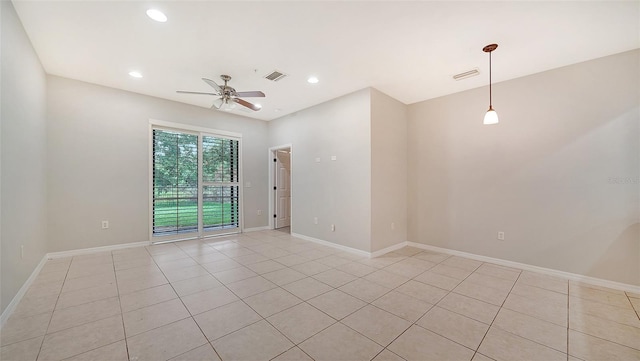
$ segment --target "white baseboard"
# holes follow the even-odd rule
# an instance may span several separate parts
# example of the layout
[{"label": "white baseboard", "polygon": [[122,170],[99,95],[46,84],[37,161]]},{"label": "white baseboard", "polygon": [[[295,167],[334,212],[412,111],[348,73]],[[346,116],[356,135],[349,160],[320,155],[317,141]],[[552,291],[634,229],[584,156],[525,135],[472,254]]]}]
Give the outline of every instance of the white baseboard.
[{"label": "white baseboard", "polygon": [[137,247],[148,246],[152,244],[152,243],[148,241],[139,242],[129,243],[114,245],[80,249],[67,251],[55,252],[48,253],[47,256],[48,259],[55,259],[74,256],[117,250]]},{"label": "white baseboard", "polygon": [[2,328],[26,293],[31,285],[34,281],[45,264],[48,259],[46,254],[33,271],[30,276],[26,281],[12,300],[2,313],[0,317],[0,328]]},{"label": "white baseboard", "polygon": [[254,232],[268,230],[271,228],[268,226],[262,226],[260,227],[244,228],[243,231],[243,233],[248,232]]},{"label": "white baseboard", "polygon": [[629,292],[640,293],[640,286],[622,283],[593,277],[552,269],[532,265],[506,260],[495,258],[454,250],[413,242],[406,242],[408,246],[414,247],[426,250],[453,255],[464,257],[476,260],[519,269],[535,272],[590,284]]},{"label": "white baseboard", "polygon": [[291,233],[292,236],[298,238],[323,245],[338,249],[344,251],[356,254],[367,257],[370,257],[370,253],[365,251],[341,245],[331,242],[303,235],[295,233]]},{"label": "white baseboard", "polygon": [[378,257],[390,252],[392,252],[402,248],[408,245],[408,241],[404,241],[377,251],[370,253],[370,258]]}]

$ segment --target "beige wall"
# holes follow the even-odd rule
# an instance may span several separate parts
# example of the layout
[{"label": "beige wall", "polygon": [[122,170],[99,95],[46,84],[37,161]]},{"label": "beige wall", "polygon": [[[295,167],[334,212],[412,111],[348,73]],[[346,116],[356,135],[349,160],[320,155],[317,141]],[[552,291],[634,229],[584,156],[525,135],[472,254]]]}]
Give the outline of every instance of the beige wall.
[{"label": "beige wall", "polygon": [[[149,214],[149,120],[154,119],[242,133],[243,177],[253,186],[244,189],[244,224],[246,228],[267,226],[266,214],[257,217],[257,209],[266,209],[268,201],[266,190],[268,186],[266,155],[267,122],[114,89],[48,75],[47,82],[48,110],[48,143],[49,251],[53,252],[144,241],[148,240]],[[101,230],[101,220],[110,220],[109,230]]]},{"label": "beige wall", "polygon": [[[1,23],[0,35],[1,69],[0,139],[1,149],[0,213],[1,293],[0,305],[1,311],[5,309],[31,274],[46,252],[46,200],[46,118],[45,73],[20,22],[10,1],[0,1]],[[24,245],[24,258],[21,258],[21,245]]]},{"label": "beige wall", "polygon": [[[269,147],[292,143],[292,163],[291,168],[292,180],[292,232],[369,252],[371,245],[371,172],[370,89],[365,89],[327,102],[282,118],[269,122]],[[331,224],[335,224],[335,232],[331,232]],[[318,217],[318,224],[313,224],[314,217]],[[331,162],[331,156],[336,156],[336,160]],[[265,150],[265,163],[268,158]],[[320,158],[320,162],[316,163],[316,158]]]},{"label": "beige wall", "polygon": [[[374,89],[364,89],[269,123],[270,147],[292,143],[292,232],[369,252],[373,252],[406,241],[407,198],[407,118],[405,105]],[[331,224],[336,224],[336,232],[331,232]],[[318,217],[318,225],[313,223],[314,217]],[[337,161],[330,161],[335,154]]]},{"label": "beige wall", "polygon": [[[409,240],[432,245],[631,284],[640,285],[640,160],[639,69],[640,51],[636,50],[574,65],[494,85],[494,106],[500,117],[500,125],[483,127],[482,118],[488,104],[486,87],[414,104],[409,107]],[[505,231],[506,241],[497,241],[497,231]]]},{"label": "beige wall", "polygon": [[371,93],[371,220],[372,227],[371,236],[371,251],[376,251],[407,241],[407,106],[400,102],[372,88]]}]

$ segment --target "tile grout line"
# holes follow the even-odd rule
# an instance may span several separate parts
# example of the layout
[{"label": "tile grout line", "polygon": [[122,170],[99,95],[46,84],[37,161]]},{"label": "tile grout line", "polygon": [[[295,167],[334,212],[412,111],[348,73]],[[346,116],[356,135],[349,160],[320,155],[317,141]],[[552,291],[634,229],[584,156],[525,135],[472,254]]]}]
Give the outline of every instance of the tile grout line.
[{"label": "tile grout line", "polygon": [[279,357],[292,350],[296,348],[297,348],[311,359],[313,360],[314,359],[303,350],[296,345],[294,344],[295,345],[291,347],[279,354],[268,360],[270,360],[270,361],[274,360]]},{"label": "tile grout line", "polygon": [[[567,293],[558,292],[558,291],[546,288],[531,284],[525,283],[523,280],[522,284],[526,286],[531,287],[542,290],[556,293],[562,295],[568,295],[568,291],[567,289]],[[523,270],[522,272],[528,272]],[[564,280],[567,281],[569,280]],[[568,282],[567,283],[568,285]]]},{"label": "tile grout line", "polygon": [[[65,331],[70,329],[88,324],[94,322],[100,321],[113,316],[109,316],[91,321],[85,322],[80,324],[55,331],[50,334],[53,334]],[[117,297],[115,296],[113,297],[109,297],[98,300],[87,302],[77,305],[61,309],[65,310],[70,308],[84,305],[89,303],[101,301],[105,299]],[[108,345],[104,345],[98,347],[86,350],[74,355],[70,356],[71,357],[77,356],[97,349]],[[56,301],[56,305],[62,293],[62,288]],[[73,262],[73,256],[68,269],[70,271],[70,267]],[[77,290],[79,291],[90,288],[92,287],[88,287],[83,289]],[[48,326],[49,327],[52,320],[52,317]],[[118,342],[118,341],[108,344],[109,345]],[[55,305],[54,307],[54,313],[55,311]],[[90,275],[86,277],[91,277]],[[65,281],[66,283],[66,276]],[[52,315],[53,318],[53,312]],[[39,353],[38,356],[39,358]]]},{"label": "tile grout line", "polygon": [[[427,329],[417,324],[417,322],[436,306],[443,299],[449,294],[453,292],[453,290],[449,290],[443,289],[443,290],[448,292],[427,310],[415,321],[408,327],[391,341],[388,345],[384,346],[381,345],[383,348],[376,356],[385,350],[387,350],[395,355],[394,351],[388,350],[388,347],[405,333],[413,326],[419,327],[424,329],[457,344],[470,350],[467,346],[461,344],[447,337]],[[433,266],[427,269],[416,276],[399,285],[388,292],[384,294],[386,294],[396,290],[401,286],[407,283],[412,280],[415,280],[416,282],[423,283],[414,279],[415,278],[440,264],[450,258],[450,256],[437,263],[433,262],[430,263],[435,263]],[[474,269],[465,279],[458,282],[458,285],[468,278],[472,274],[485,262],[482,262],[479,266]],[[382,268],[382,270],[397,263],[403,261],[400,260]],[[418,299],[412,296],[399,291],[395,291],[412,298],[418,300]],[[362,334],[356,330],[354,331],[369,339],[367,336]],[[413,258],[413,256],[409,256],[404,258],[406,259]],[[427,284],[427,285],[441,289],[440,287],[435,286]],[[372,306],[381,309],[371,303],[368,303]],[[475,350],[472,350],[474,353],[472,357],[476,355],[475,354]],[[370,340],[375,343],[379,345],[376,341]],[[422,300],[419,300],[425,302],[425,303],[431,303]],[[376,300],[382,297],[383,296],[376,298]],[[457,268],[459,268],[455,266],[449,266]],[[385,271],[394,274],[393,272]],[[389,311],[383,310],[384,311],[390,313]],[[344,326],[351,328],[347,325]],[[352,314],[356,312],[355,310]],[[343,319],[347,317],[346,315]],[[416,253],[418,254],[422,252]]]},{"label": "tile grout line", "polygon": [[[125,347],[127,354],[127,360],[131,360],[129,349],[127,333],[125,326],[124,319],[124,311],[123,313],[121,298],[120,291],[118,283],[118,279],[117,274],[115,268],[115,259],[114,259],[113,258],[114,267],[114,275],[116,286],[117,296],[118,294],[118,300],[120,308],[120,312],[122,323],[123,333],[124,335]],[[149,253],[145,246],[144,248],[147,253]],[[111,252],[112,256],[112,259],[113,257],[113,252]],[[151,256],[150,253],[149,256]]]},{"label": "tile grout line", "polygon": [[[302,341],[298,343],[292,340],[284,334],[274,325],[265,317],[261,315],[253,308],[245,302],[243,298],[239,298],[242,301],[272,327],[280,334],[292,343],[294,346],[290,348],[282,353],[273,357],[275,358],[293,348],[297,347],[304,353],[313,359],[313,358],[304,351],[299,345],[323,331],[341,321],[337,320],[331,324],[315,333]],[[275,284],[279,288],[293,296],[301,300],[302,302],[284,309],[267,317],[271,317],[278,314],[304,303],[324,314],[331,319],[336,320],[334,318],[307,302],[309,300],[304,300],[298,297],[287,290],[282,286],[298,281],[298,280],[282,285]],[[221,336],[219,339],[233,333],[250,326],[261,321],[257,321],[249,325],[245,326],[224,336]],[[284,269],[294,270],[292,271],[299,272],[290,267],[275,260],[270,258],[270,260],[281,264],[285,267]],[[321,294],[313,297],[314,298],[332,291],[338,289],[328,284],[326,285],[332,288],[332,289]],[[306,278],[312,278],[317,281],[321,283],[326,284],[325,283],[312,277],[305,274]],[[335,268],[327,265],[325,266],[332,267],[328,270],[336,269]],[[264,277],[263,278],[270,282],[272,282]],[[247,297],[248,298],[256,295],[252,295]],[[291,253],[297,255],[299,253]],[[309,260],[309,262],[317,260]],[[266,292],[271,290],[267,290]]]},{"label": "tile grout line", "polygon": [[[191,312],[182,299],[182,298],[175,289],[172,283],[170,282],[165,273],[151,253],[147,250],[153,261],[168,282],[167,284],[170,286],[185,309],[190,316],[173,322],[168,324],[175,323],[189,318],[193,321],[200,331],[206,342],[205,344],[209,344],[219,359],[223,360],[222,359],[217,350],[213,346]],[[200,263],[189,254],[180,247],[176,245],[178,249],[186,254],[191,259],[197,264],[202,267]],[[177,357],[192,351],[204,345],[200,345],[190,350],[188,350],[181,354],[172,357]],[[203,267],[211,276],[217,281],[224,286],[221,282],[206,269]],[[154,328],[155,329],[166,326],[166,325],[165,325]],[[176,242],[170,242],[175,245]],[[139,334],[151,331],[149,330]]]},{"label": "tile grout line", "polygon": [[[235,296],[239,299],[238,300],[219,306],[214,309],[227,305],[231,303],[240,301],[244,303],[248,307],[252,309],[262,319],[257,321],[256,321],[242,327],[236,330],[230,332],[215,339],[210,341],[204,333],[201,327],[195,319],[193,314],[191,312],[186,306],[182,300],[182,297],[176,292],[183,305],[187,310],[198,327],[207,341],[208,344],[210,344],[217,356],[222,359],[219,354],[217,350],[213,346],[212,342],[227,336],[233,333],[250,326],[255,324],[265,319],[245,302],[243,299],[230,289],[229,289],[225,283],[221,282],[217,279],[213,273],[206,268],[203,267],[208,274],[220,283],[221,287],[225,288]],[[213,247],[209,244],[205,242],[207,246],[213,249],[217,252],[223,255],[231,260],[235,262],[233,258],[221,252],[217,249]],[[202,264],[185,252],[188,256],[194,260],[198,265],[202,266]],[[245,247],[232,240],[230,241],[240,246],[241,247]],[[213,310],[213,309],[204,311],[197,315]],[[168,284],[173,288],[173,286],[170,281]],[[192,294],[206,291],[207,290],[201,291]],[[245,265],[241,265],[242,267],[246,267]],[[183,251],[181,247],[177,246]],[[217,288],[218,287],[214,287],[210,289]],[[165,273],[160,269],[163,274]],[[238,282],[243,280],[238,280]],[[188,294],[184,296],[189,296]],[[227,241],[222,241],[225,242]],[[154,261],[155,263],[155,258]],[[225,271],[220,271],[223,272]],[[197,277],[192,277],[195,278]],[[251,278],[253,277],[248,277]],[[175,293],[175,288],[174,291]],[[202,346],[197,346],[200,347]]]},{"label": "tile grout line", "polygon": [[[241,301],[248,307],[256,313],[262,319],[247,325],[246,325],[237,330],[230,332],[229,333],[219,337],[216,340],[220,339],[229,335],[236,332],[253,325],[263,320],[266,322],[285,338],[291,342],[294,346],[290,348],[282,353],[286,352],[291,349],[298,346],[301,343],[296,344],[293,340],[291,340],[285,335],[276,327],[270,322],[267,319],[267,317],[264,317],[260,314],[253,308],[241,297],[237,295],[237,294],[227,287],[227,285],[221,282],[221,284],[237,297],[239,298],[239,301]],[[269,317],[270,317],[276,314],[280,313],[297,306],[303,303],[307,303],[308,304],[306,301],[301,299],[282,287],[282,285],[279,285],[263,277],[262,274],[258,274],[256,271],[257,276],[254,277],[260,277],[270,282],[274,283],[274,284],[278,287],[255,294],[257,295],[261,293],[267,292],[271,290],[279,288],[297,298],[303,301],[280,311],[272,315],[268,316]],[[270,260],[280,264],[285,268],[282,269],[287,269],[295,271],[289,266],[283,264],[272,258],[268,258],[268,260]],[[251,249],[240,244],[234,241],[234,243],[238,244],[241,248],[242,247],[252,250]],[[318,333],[331,326],[332,325],[330,325],[325,328],[319,331],[318,332]],[[241,264],[243,267],[248,268],[246,264]],[[309,278],[311,277],[305,274],[305,278]],[[256,295],[252,295],[245,298],[247,298],[255,296]],[[229,256],[225,255],[226,256],[233,260],[233,258]],[[306,354],[307,353],[302,349],[300,350]],[[258,252],[252,251],[258,254],[262,254]],[[239,282],[243,280],[239,280],[235,282]],[[315,334],[311,336],[308,338],[315,336]],[[290,283],[296,282],[298,280],[291,282]],[[309,306],[313,307],[314,306],[309,304]],[[211,275],[215,278],[215,277],[212,273]],[[274,356],[278,358],[279,355]],[[279,271],[277,270],[276,270],[272,272]],[[294,254],[298,254],[296,253],[291,253]],[[251,278],[253,277],[248,277]],[[329,292],[331,291],[326,291]],[[238,301],[233,301],[236,302]],[[209,311],[204,311],[207,312]]]},{"label": "tile grout line", "polygon": [[569,338],[570,320],[570,297],[571,299],[570,290],[570,285],[568,281],[567,284],[567,325],[566,329],[567,334],[566,339],[567,344],[566,351],[567,357],[567,361],[569,361],[569,352],[570,342]]},{"label": "tile grout line", "polygon": [[[117,288],[117,279],[115,276],[115,265],[113,262],[114,271],[114,276],[116,284],[116,290],[119,294],[117,296],[104,298],[99,300],[87,302],[79,305],[67,307],[66,309],[94,302],[101,301],[105,299],[111,298],[118,297],[118,301],[120,308],[120,312],[123,328],[124,339],[113,342],[106,345],[101,346],[86,350],[78,354],[70,356],[69,358],[84,354],[98,349],[104,347],[115,344],[120,341],[125,341],[125,348],[127,352],[127,357],[129,360],[129,355],[127,342],[126,337],[126,331],[124,327],[123,314],[120,299],[119,291]],[[74,327],[85,325],[92,322],[100,321],[113,316],[110,316],[96,320],[83,323],[82,324],[57,331],[58,332],[70,329]],[[112,258],[112,262],[113,260],[113,256],[114,255],[110,254]],[[90,286],[86,289],[91,288]]]},{"label": "tile grout line", "polygon": [[[298,343],[296,343],[285,335],[276,327],[265,317],[261,315],[254,309],[243,300],[245,299],[240,298],[241,302],[242,301],[250,308],[255,312],[265,321],[275,329],[284,337],[291,342],[294,346],[299,348],[299,345],[316,335],[337,323],[339,323],[351,329],[349,326],[343,324],[341,321],[349,316],[354,313],[366,306],[364,306],[355,310],[341,319],[341,320],[337,320],[330,325],[315,333],[304,340]],[[334,320],[336,319],[322,311],[311,304],[304,300],[302,300],[302,302],[282,310],[274,314],[269,316],[270,317],[279,313],[280,313],[297,306],[303,303],[305,303],[310,306],[326,315],[328,317]],[[337,288],[330,285],[327,285],[333,289],[318,295],[314,296],[318,297],[321,295],[332,291],[333,290],[337,290],[341,292],[344,292],[338,289],[341,287],[345,285],[342,285]],[[257,323],[261,321],[257,321],[249,325],[247,325],[235,331],[231,332],[228,334],[220,337],[219,339],[233,333]],[[281,288],[282,289],[286,292],[297,298],[299,298],[298,297],[292,294],[281,285],[276,284],[277,288]],[[334,266],[327,265],[325,264],[327,266],[331,268],[328,270],[336,270],[338,269]],[[289,266],[282,264],[285,268],[283,269],[287,269],[295,271]],[[309,278],[310,277],[324,284],[324,282],[323,282],[305,274],[305,278]],[[355,332],[368,339],[370,339],[368,337],[362,334],[356,330],[353,331]],[[356,277],[356,280],[362,278],[355,275],[351,275]],[[368,301],[360,300],[363,301],[369,305],[372,303],[366,302]],[[353,282],[355,280],[345,283],[346,284]],[[333,254],[327,256],[327,257],[335,255],[335,253]],[[377,344],[378,343],[372,340],[371,341]],[[355,261],[349,260],[350,262],[354,262]],[[297,253],[292,253],[297,255],[299,254]],[[315,261],[310,259],[309,261]],[[294,282],[289,282],[292,283],[297,281],[292,281]],[[305,353],[304,350],[300,349]],[[265,292],[269,291],[268,289],[267,291],[263,291]],[[391,292],[391,290],[388,292],[387,293]],[[385,347],[383,347],[384,351]],[[277,262],[276,260],[273,261]],[[407,280],[405,283],[408,282]],[[232,292],[234,291],[229,290]],[[352,297],[354,296],[349,295]],[[301,251],[304,252],[306,251]],[[320,257],[323,258],[325,257]]]},{"label": "tile grout line", "polygon": [[[473,358],[477,354],[479,349],[484,341],[487,335],[493,326],[493,324],[498,315],[502,309],[508,297],[517,283],[522,273],[522,269],[517,276],[519,277],[517,277],[502,303],[499,307],[498,311],[494,317],[489,325],[489,327],[486,332],[475,351]],[[485,263],[484,261],[483,264]],[[531,341],[533,340],[528,340]]]},{"label": "tile grout line", "polygon": [[64,279],[54,305],[54,308],[51,314],[51,316],[47,325],[47,327],[43,336],[43,339],[41,343],[40,348],[36,357],[36,361],[40,356],[41,352],[44,345],[44,341],[48,333],[47,332],[51,324],[52,319],[56,309],[56,307],[65,284],[66,283],[70,268],[73,261],[73,257],[72,257],[67,268]]},{"label": "tile grout line", "polygon": [[[596,335],[589,334],[579,330],[574,330],[570,328],[569,321],[567,325],[567,334],[570,331],[576,332],[584,335],[602,340],[611,343],[624,347],[640,351],[640,348],[635,348],[612,340],[606,339]],[[587,312],[587,315],[608,321],[616,323],[622,325],[626,325],[613,320],[602,318],[598,316],[589,314]],[[602,303],[594,300],[584,299],[590,301],[601,304],[617,307],[618,306]],[[625,295],[630,303],[631,302],[627,293],[625,291]],[[637,316],[638,314],[637,312],[631,303],[633,309]],[[570,316],[569,309],[568,311],[568,322]],[[572,296],[568,295],[569,299]],[[576,296],[578,298],[583,299],[583,298]],[[606,290],[602,292],[607,292]],[[634,327],[633,325],[629,327]],[[623,309],[625,308],[619,307]],[[569,340],[567,343],[569,344]]]},{"label": "tile grout line", "polygon": [[[468,275],[462,280],[459,281],[456,286],[452,289],[448,291],[447,295],[446,295],[439,300],[433,307],[436,307],[440,301],[449,295],[449,294],[454,293],[458,295],[460,295],[471,298],[472,299],[486,303],[488,303],[488,302],[481,300],[475,298],[470,296],[464,295],[454,292],[457,287],[465,281],[474,273],[484,264],[487,262],[480,262],[482,263],[478,266]],[[474,351],[474,352],[471,359],[473,359],[478,352],[479,351],[477,351],[484,340],[491,326],[491,323],[490,325],[482,339]],[[454,311],[449,310],[447,311],[455,313],[464,317],[471,318],[467,316]],[[456,343],[461,344],[444,336],[437,333],[436,334],[449,340]],[[450,258],[455,256],[451,256],[438,263],[440,264]],[[495,320],[495,318],[499,312],[499,309],[498,311],[494,317]],[[447,265],[449,266],[458,268],[459,267]],[[476,321],[483,323],[485,323],[481,321],[477,320]],[[466,347],[469,349],[471,349],[464,345],[461,346]],[[429,331],[435,333],[435,332],[428,330]],[[420,327],[422,326],[418,325],[416,325]],[[514,280],[514,284],[515,286],[515,282]],[[505,296],[505,300],[506,302],[506,298]],[[462,269],[464,268],[459,268]],[[493,319],[492,322],[493,324]]]},{"label": "tile grout line", "polygon": [[[567,307],[568,311],[567,321],[568,329],[570,329],[569,324],[569,310],[571,297],[575,297],[573,298],[602,305],[622,310],[628,310],[627,308],[612,304],[608,303],[600,302],[595,300],[584,298],[578,296],[574,296],[568,295],[569,302]],[[585,311],[581,311],[580,313],[608,322],[615,323],[622,326],[627,326],[631,327],[640,328],[640,327],[621,322],[617,320],[606,318],[594,313],[590,313]],[[631,302],[629,297],[625,295],[625,296],[631,305],[631,310],[636,316],[640,321],[640,316],[633,306]],[[617,343],[617,342],[605,339],[598,336],[587,334],[588,335],[612,342]],[[572,330],[583,333],[585,333],[577,330]]]},{"label": "tile grout line", "polygon": [[[599,300],[591,299],[583,297],[576,295],[577,296],[572,296],[572,297],[590,302],[597,303],[603,305],[614,307],[622,309],[625,309],[625,307],[605,302],[603,302]],[[621,297],[623,297],[630,302],[627,295],[625,294],[626,295]],[[635,311],[635,308],[631,304],[631,309]],[[622,295],[612,293],[611,294],[620,296]],[[605,292],[607,291],[603,291],[601,292]],[[596,290],[599,291],[601,290]]]},{"label": "tile grout line", "polygon": [[[609,340],[598,336],[593,335],[577,330],[570,330],[576,333],[579,333],[590,337],[599,339],[600,340],[608,342],[606,343],[611,343],[622,347],[637,351],[640,351],[640,348],[633,347],[614,341]],[[572,357],[574,357],[578,357],[574,356]]]},{"label": "tile grout line", "polygon": [[[539,342],[506,330],[502,330],[511,334],[529,341],[545,347],[559,352],[565,353],[557,349]],[[561,326],[556,323],[541,319],[541,318],[518,311],[509,309],[510,308],[505,308],[505,309],[515,313],[518,313],[525,316],[533,318],[537,320],[549,323],[556,326]],[[567,321],[567,338],[568,340],[568,335],[569,325]],[[569,313],[567,308],[567,319],[568,321]],[[543,290],[552,292],[554,291],[544,289]],[[567,293],[567,300],[569,299],[569,295]],[[568,360],[568,351],[566,354]],[[500,310],[504,307],[500,306]],[[568,342],[567,344],[567,351],[568,349]],[[508,293],[511,294],[511,292]],[[515,287],[515,282],[514,285]],[[561,294],[563,293],[558,293]],[[506,298],[505,301],[506,303]],[[503,304],[504,306],[504,301]]]},{"label": "tile grout line", "polygon": [[633,309],[635,313],[639,320],[640,320],[640,315],[639,310],[637,310],[633,303],[632,301],[631,303],[631,298],[632,298],[626,291],[625,294],[628,300],[631,305],[632,311]]},{"label": "tile grout line", "polygon": [[[409,330],[413,326],[419,327],[424,329],[429,332],[431,332],[435,334],[468,349],[471,349],[466,346],[461,344],[456,341],[452,340],[447,337],[427,329],[417,324],[417,322],[436,306],[438,302],[439,302],[454,290],[450,290],[442,289],[448,293],[434,304],[428,309],[408,327],[402,332],[393,339],[390,343],[385,346],[380,345],[384,348],[374,357],[374,359],[378,355],[385,350],[387,350],[395,355],[394,351],[388,350],[388,346],[389,346]],[[451,257],[450,256],[435,264],[431,267],[422,272],[413,278],[410,278],[405,282],[392,289],[389,292],[385,293],[385,295],[393,291],[400,293],[407,296],[420,301],[431,304],[431,303],[419,299],[412,296],[396,290],[403,285],[414,279],[420,275],[426,272],[440,264]],[[379,343],[362,334],[358,330],[354,330],[357,333],[379,345]],[[382,270],[397,263],[402,261],[395,262],[381,269]],[[379,309],[376,305],[370,303],[368,304]],[[382,309],[381,310],[389,313],[393,315],[394,314],[390,312]],[[413,256],[409,256],[404,259],[414,258]],[[385,271],[396,275],[398,274],[389,271]],[[353,330],[352,328],[347,325],[343,324],[347,327]],[[356,312],[361,309],[361,308],[350,314],[350,315]],[[430,285],[430,286],[443,289],[436,286]],[[480,267],[479,265],[472,273]],[[376,300],[384,296],[377,297]],[[345,316],[343,319],[347,318],[349,316]],[[471,274],[464,278],[468,278]],[[458,283],[459,284],[465,280],[463,280]],[[415,280],[417,282],[422,283],[422,282]],[[451,266],[457,268],[459,267]],[[341,323],[343,322],[338,321]],[[475,350],[474,355],[475,357]],[[407,276],[402,276],[405,277]],[[398,317],[400,316],[395,316]]]},{"label": "tile grout line", "polygon": [[[304,340],[298,343],[296,343],[284,334],[265,317],[260,314],[243,299],[236,294],[230,289],[226,288],[235,295],[241,301],[248,307],[256,313],[262,319],[247,325],[246,325],[236,330],[224,335],[217,338],[216,340],[218,340],[229,335],[251,326],[261,321],[265,321],[267,323],[286,339],[294,345],[280,354],[275,356],[275,358],[284,353],[292,349],[297,347],[304,353],[310,357],[307,353],[298,346],[299,345],[314,336],[328,328],[339,322],[339,320],[326,327],[310,336]],[[305,300],[303,300],[293,294],[284,288],[283,285],[279,285],[263,277],[262,274],[258,274],[258,276],[268,281],[273,283],[278,287],[271,289],[271,290],[279,288],[297,298],[303,302],[301,302],[275,313],[275,314],[268,316],[269,317],[280,313],[290,309],[304,303],[323,313],[323,311],[316,308]],[[292,271],[299,272],[284,264],[283,264],[272,258],[268,258],[271,260],[284,266],[283,270],[284,269],[294,270]],[[328,285],[332,290],[327,291],[321,294],[324,294],[332,291],[337,289],[332,286]],[[319,282],[324,284],[323,282],[305,274],[303,274],[307,277],[302,278],[312,278]],[[258,294],[270,291],[268,290],[258,293]],[[252,295],[245,298],[254,297],[256,295]],[[286,284],[289,284],[298,281],[296,280]],[[335,320],[334,318],[324,313],[329,317]],[[226,284],[221,283],[222,285],[226,287]],[[239,246],[244,247],[240,243]],[[235,282],[239,282],[243,280],[239,280]],[[247,267],[243,264],[242,266]],[[312,259],[308,261],[313,261]],[[331,269],[336,269],[332,267]],[[212,274],[213,278],[215,276]],[[314,297],[321,296],[318,295]],[[231,257],[227,256],[231,259]],[[298,253],[291,253],[294,254]],[[255,252],[258,253],[260,252]],[[204,311],[207,312],[209,311]]]}]

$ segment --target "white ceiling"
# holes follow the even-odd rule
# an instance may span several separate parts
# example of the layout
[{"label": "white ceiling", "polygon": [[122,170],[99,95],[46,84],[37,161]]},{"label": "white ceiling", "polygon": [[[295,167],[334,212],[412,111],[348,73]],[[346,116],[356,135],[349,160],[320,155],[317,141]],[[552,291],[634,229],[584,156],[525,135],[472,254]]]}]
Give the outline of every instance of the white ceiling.
[{"label": "white ceiling", "polygon": [[[211,107],[213,96],[175,94],[177,90],[212,91],[200,78],[207,77],[218,81],[221,73],[234,77],[230,84],[239,91],[263,90],[267,98],[246,100],[262,103],[262,111],[248,113],[235,110],[239,114],[265,120],[271,120],[366,87],[373,87],[407,104],[445,95],[488,84],[488,56],[481,49],[491,42],[500,46],[493,54],[493,80],[497,82],[519,77],[640,47],[640,1],[612,2],[515,2],[466,2],[336,1],[258,1],[14,1],[15,7],[47,73],[205,107]],[[144,14],[148,8],[157,8],[169,16],[166,24],[153,21]],[[455,82],[451,75],[478,67],[482,75]],[[278,82],[267,81],[263,76],[277,69],[289,75]],[[145,77],[136,80],[127,74],[138,69]],[[313,86],[305,80],[312,74],[321,81]],[[499,94],[495,94],[494,103],[499,103]]]}]

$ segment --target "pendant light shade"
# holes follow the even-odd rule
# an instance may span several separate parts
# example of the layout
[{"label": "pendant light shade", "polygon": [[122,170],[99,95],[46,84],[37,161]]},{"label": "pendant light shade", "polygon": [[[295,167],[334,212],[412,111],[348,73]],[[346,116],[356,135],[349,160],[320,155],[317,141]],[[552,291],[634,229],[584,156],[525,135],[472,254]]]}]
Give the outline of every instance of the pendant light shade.
[{"label": "pendant light shade", "polygon": [[483,124],[486,125],[497,124],[499,121],[499,119],[496,111],[491,108],[485,113]]},{"label": "pendant light shade", "polygon": [[492,104],[492,88],[491,73],[492,69],[491,62],[491,52],[495,50],[499,46],[496,44],[489,44],[483,48],[483,51],[489,53],[489,69],[490,103],[489,109],[486,113],[484,117],[483,124],[486,125],[496,124],[499,123],[497,112],[493,109]]}]

